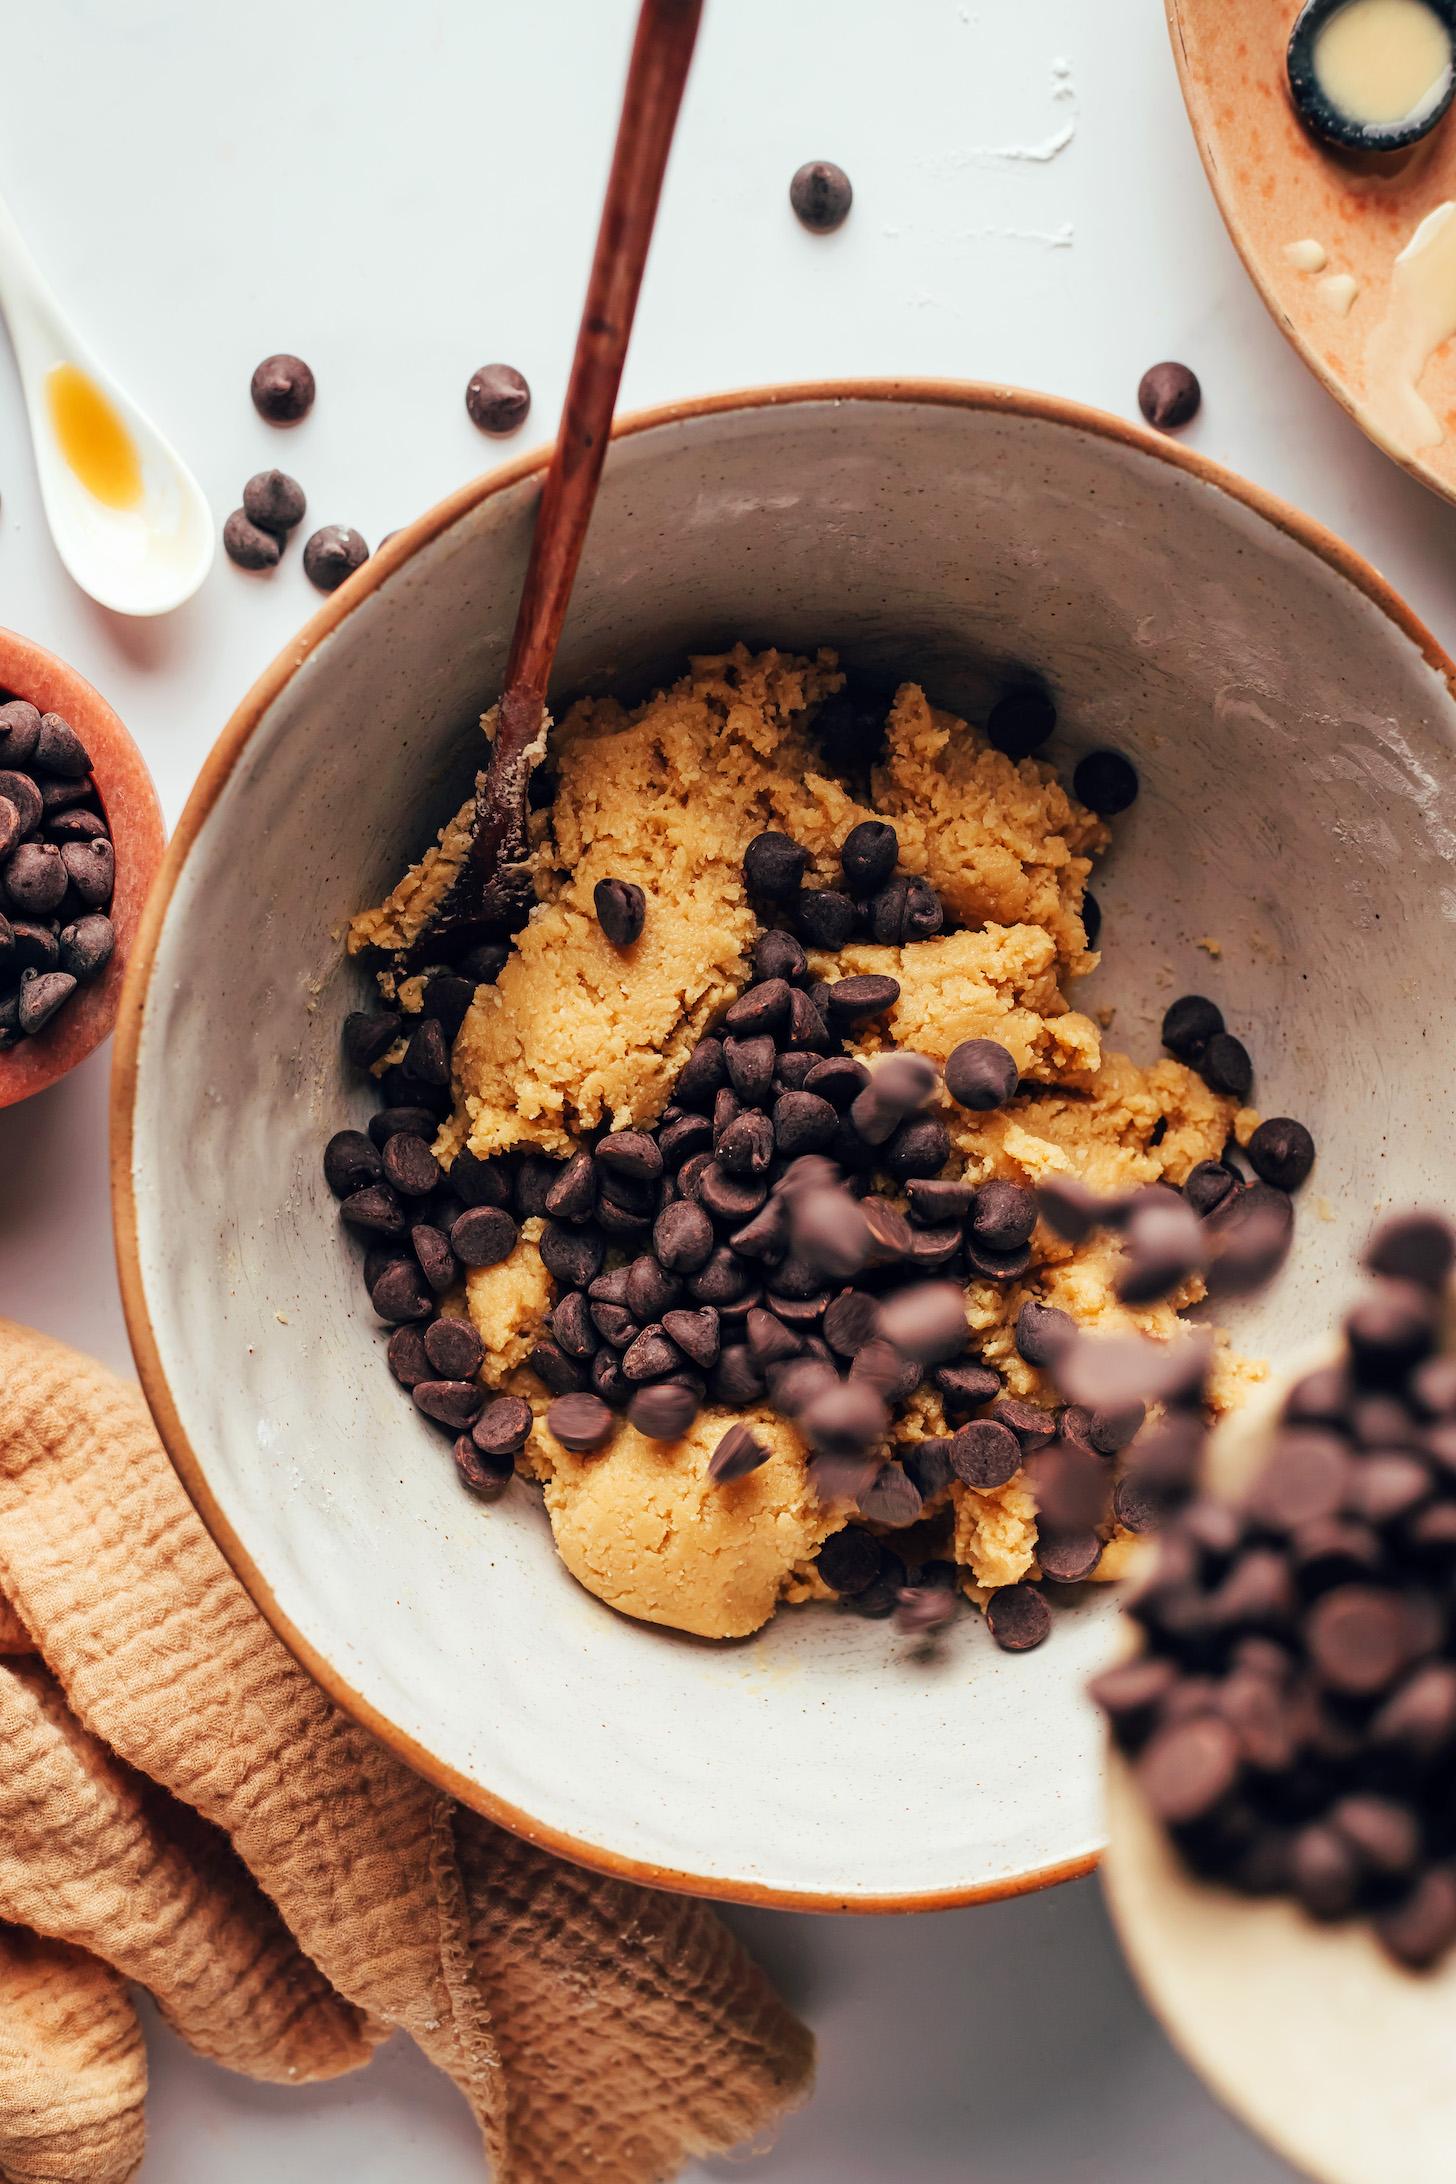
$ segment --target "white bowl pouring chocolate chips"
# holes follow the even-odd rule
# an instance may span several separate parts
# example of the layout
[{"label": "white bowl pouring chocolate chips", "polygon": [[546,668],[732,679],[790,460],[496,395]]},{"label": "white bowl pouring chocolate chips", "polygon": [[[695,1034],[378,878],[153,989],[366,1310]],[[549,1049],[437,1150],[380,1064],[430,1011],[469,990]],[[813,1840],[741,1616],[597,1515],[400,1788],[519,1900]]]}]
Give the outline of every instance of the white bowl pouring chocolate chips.
[{"label": "white bowl pouring chocolate chips", "polygon": [[[460,1489],[441,1432],[400,1396],[317,1160],[330,1130],[374,1111],[362,1085],[342,1099],[338,1027],[366,991],[340,936],[461,802],[475,764],[480,704],[498,688],[541,469],[528,461],[477,483],[423,519],[323,612],[241,708],[181,825],[128,991],[118,1059],[117,1220],[130,1324],[146,1384],[174,1458],[243,1580],[323,1682],[424,1770],[504,1821],[597,1865],[754,1900],[883,1910],[978,1899],[1086,1870],[1101,1848],[1100,1727],[1084,1686],[1105,1655],[1115,1591],[1092,1585],[1035,1653],[1002,1655],[976,1615],[959,1617],[931,1670],[879,1623],[789,1608],[749,1642],[709,1645],[617,1616],[570,1578],[524,1485],[484,1511]],[[914,676],[947,711],[976,724],[1028,669],[1047,678],[1061,723],[1049,753],[1066,776],[1095,748],[1126,752],[1143,784],[1096,882],[1108,966],[1075,988],[1078,1010],[1117,1009],[1108,1043],[1151,1063],[1165,1006],[1179,992],[1209,992],[1251,1039],[1261,1112],[1299,1115],[1320,1146],[1294,1253],[1268,1294],[1220,1313],[1242,1353],[1279,1362],[1327,1318],[1326,1283],[1358,1247],[1362,1208],[1437,1195],[1447,1097],[1446,919],[1456,721],[1447,661],[1371,570],[1327,533],[1195,456],[1093,412],[999,389],[898,385],[770,390],[626,423],[610,454],[558,664],[553,713],[579,693],[668,683],[686,655],[743,639],[805,656],[831,644],[853,676],[884,687]],[[909,1752],[913,1770],[863,1765],[865,1752]]]},{"label": "white bowl pouring chocolate chips", "polygon": [[1206,1498],[1170,1527],[1132,1612],[1144,1628],[1143,1648],[1098,1681],[1114,1734],[1105,1879],[1114,1918],[1133,1967],[1169,2032],[1227,2102],[1301,2167],[1332,2184],[1381,2184],[1394,2173],[1420,2184],[1449,2178],[1456,2125],[1456,1845],[1450,1789],[1456,1762],[1456,1664],[1449,1618],[1456,1564],[1456,1356],[1449,1343],[1452,1232],[1442,1220],[1409,1215],[1377,1230],[1369,1260],[1380,1279],[1353,1307],[1340,1343],[1274,1384],[1210,1440]]}]

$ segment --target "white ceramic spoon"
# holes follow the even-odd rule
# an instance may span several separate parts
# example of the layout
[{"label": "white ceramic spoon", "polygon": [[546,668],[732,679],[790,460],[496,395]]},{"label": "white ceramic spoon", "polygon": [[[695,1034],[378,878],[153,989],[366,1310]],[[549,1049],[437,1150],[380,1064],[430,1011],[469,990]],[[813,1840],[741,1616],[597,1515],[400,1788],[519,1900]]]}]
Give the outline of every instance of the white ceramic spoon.
[{"label": "white ceramic spoon", "polygon": [[210,510],[195,479],[163,436],[97,363],[70,325],[33,259],[8,208],[0,200],[0,304],[19,366],[47,519],[61,560],[77,584],[105,607],[132,616],[158,616],[181,604],[199,588],[213,560],[214,528]]},{"label": "white ceramic spoon", "polygon": [[[1129,1963],[1170,2037],[1229,2107],[1297,2166],[1330,2184],[1450,2184],[1456,2173],[1456,1957],[1432,1973],[1409,1973],[1394,1966],[1364,1926],[1318,1926],[1289,1902],[1248,1899],[1195,1880],[1180,1863],[1121,1759],[1113,1754],[1108,1783],[1109,1846],[1101,1870],[1112,1915]],[[1232,1497],[1260,1466],[1285,1392],[1302,1371],[1332,1354],[1328,1343],[1218,1429],[1210,1445],[1210,1483],[1219,1495]]]}]

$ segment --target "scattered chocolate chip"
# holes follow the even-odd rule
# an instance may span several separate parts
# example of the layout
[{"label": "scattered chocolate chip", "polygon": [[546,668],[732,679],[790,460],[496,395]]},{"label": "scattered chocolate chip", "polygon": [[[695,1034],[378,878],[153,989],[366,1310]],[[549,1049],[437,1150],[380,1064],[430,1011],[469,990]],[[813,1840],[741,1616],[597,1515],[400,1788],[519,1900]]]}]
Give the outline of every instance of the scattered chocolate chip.
[{"label": "scattered chocolate chip", "polygon": [[877,1329],[879,1336],[909,1357],[922,1364],[941,1364],[963,1353],[967,1338],[965,1296],[960,1286],[952,1281],[915,1284],[892,1295],[880,1307]]},{"label": "scattered chocolate chip", "polygon": [[367,544],[357,530],[342,525],[328,525],[317,529],[307,540],[303,553],[304,571],[310,582],[322,592],[332,593],[369,558]]},{"label": "scattered chocolate chip", "polygon": [[1008,1426],[993,1419],[972,1420],[950,1437],[948,1454],[952,1470],[963,1483],[980,1491],[991,1491],[1006,1484],[1022,1469],[1023,1453],[1020,1441]]},{"label": "scattered chocolate chip", "polygon": [[259,472],[249,479],[243,490],[243,514],[252,526],[281,539],[301,521],[306,509],[306,500],[302,489],[292,477],[275,468]]},{"label": "scattered chocolate chip", "polygon": [[[467,1208],[454,1222],[449,1233],[451,1249],[465,1267],[483,1268],[498,1264],[509,1258],[516,1245],[519,1232],[514,1218],[501,1207],[484,1205]],[[541,1253],[545,1257],[545,1238]],[[582,1240],[573,1235],[573,1243]]]},{"label": "scattered chocolate chip", "polygon": [[1311,1134],[1303,1124],[1286,1116],[1262,1121],[1250,1136],[1246,1149],[1250,1163],[1261,1180],[1286,1192],[1297,1190],[1309,1177],[1315,1157],[1315,1145]]},{"label": "scattered chocolate chip", "polygon": [[871,895],[889,881],[895,871],[899,856],[899,838],[892,826],[878,820],[867,820],[855,825],[840,848],[841,863],[847,885],[852,893],[862,897]]},{"label": "scattered chocolate chip", "polygon": [[736,1424],[729,1427],[720,1440],[708,1464],[707,1475],[715,1483],[726,1484],[745,1476],[761,1466],[768,1459],[769,1451],[747,1426]]},{"label": "scattered chocolate chip", "polygon": [[58,908],[66,893],[68,878],[61,850],[51,843],[23,842],[14,850],[5,866],[3,875],[5,892],[11,908],[32,919],[47,918]]},{"label": "scattered chocolate chip", "polygon": [[792,209],[802,225],[816,234],[832,232],[841,225],[849,213],[853,199],[852,184],[843,169],[832,161],[816,160],[805,163],[796,170],[789,185],[789,197]]},{"label": "scattered chocolate chip", "polygon": [[1101,817],[1114,817],[1128,809],[1137,798],[1140,786],[1138,774],[1130,761],[1119,752],[1103,749],[1086,754],[1078,763],[1074,772],[1073,785],[1077,799]]},{"label": "scattered chocolate chip", "polygon": [[1051,1621],[1050,1611],[1038,1587],[1029,1581],[992,1592],[986,1607],[986,1621],[993,1640],[1001,1650],[1016,1653],[1028,1651],[1043,1642],[1049,1633]]},{"label": "scattered chocolate chip", "polygon": [[1045,1305],[1034,1299],[1027,1299],[1019,1309],[1014,1330],[1016,1346],[1021,1357],[1028,1363],[1038,1368],[1051,1365],[1062,1347],[1077,1332],[1071,1316],[1059,1308]]},{"label": "scattered chocolate chip", "polygon": [[899,981],[889,976],[861,974],[834,982],[828,989],[828,1007],[831,1021],[839,1028],[855,1026],[888,1012],[895,1005],[901,990]]},{"label": "scattered chocolate chip", "polygon": [[872,898],[870,905],[870,934],[877,944],[897,947],[936,937],[944,928],[944,907],[939,896],[927,880],[920,876],[899,876],[891,881]]},{"label": "scattered chocolate chip", "polygon": [[361,1132],[347,1129],[335,1133],[324,1147],[323,1172],[329,1188],[337,1198],[344,1198],[382,1179],[383,1171],[381,1156],[371,1139]]},{"label": "scattered chocolate chip", "polygon": [[533,1420],[529,1402],[518,1396],[502,1396],[489,1400],[472,1426],[471,1439],[479,1452],[486,1457],[512,1457],[523,1448],[531,1430]]},{"label": "scattered chocolate chip", "polygon": [[343,1050],[346,1058],[355,1068],[368,1069],[387,1052],[399,1035],[402,1022],[399,1012],[389,1009],[353,1011],[345,1017],[342,1038]]},{"label": "scattered chocolate chip", "polygon": [[454,1286],[459,1277],[459,1264],[451,1247],[447,1231],[434,1223],[419,1222],[410,1229],[410,1243],[425,1278],[436,1295],[444,1295]]},{"label": "scattered chocolate chip", "polygon": [[1185,365],[1171,360],[1154,364],[1143,374],[1138,387],[1138,405],[1145,420],[1159,430],[1170,431],[1178,429],[1188,423],[1198,411],[1201,401],[1201,387],[1196,375]]},{"label": "scattered chocolate chip", "polygon": [[22,838],[29,834],[40,824],[45,809],[42,794],[29,774],[11,770],[0,770],[0,794],[13,804],[19,815],[20,833]]},{"label": "scattered chocolate chip", "polygon": [[75,991],[78,983],[75,977],[67,973],[58,971],[38,974],[21,985],[18,1002],[17,1019],[20,1031],[28,1036],[35,1036],[49,1023]]},{"label": "scattered chocolate chip", "polygon": [[1456,1261],[1456,1234],[1449,1223],[1439,1216],[1417,1212],[1387,1218],[1376,1229],[1365,1253],[1365,1264],[1375,1273],[1436,1288],[1446,1281]]},{"label": "scattered chocolate chip", "polygon": [[385,1323],[418,1322],[429,1319],[435,1310],[434,1297],[418,1266],[409,1259],[397,1259],[389,1263],[370,1289],[371,1302],[376,1313]]},{"label": "scattered chocolate chip", "polygon": [[994,1421],[1008,1428],[1015,1436],[1024,1453],[1049,1445],[1065,1427],[1060,1428],[1056,1414],[1028,1402],[1002,1397],[995,1402],[992,1413]]},{"label": "scattered chocolate chip", "polygon": [[992,1253],[1016,1251],[1030,1240],[1037,1219],[1037,1197],[1027,1186],[993,1178],[976,1191],[968,1224],[968,1236]]},{"label": "scattered chocolate chip", "polygon": [[1200,1218],[1209,1214],[1234,1192],[1240,1188],[1239,1179],[1233,1170],[1219,1160],[1207,1159],[1195,1164],[1183,1184],[1184,1196]]},{"label": "scattered chocolate chip", "polygon": [[439,1165],[424,1138],[410,1133],[399,1133],[389,1139],[383,1148],[382,1163],[385,1180],[404,1197],[417,1198],[428,1196],[441,1179]]},{"label": "scattered chocolate chip", "polygon": [[0,705],[0,764],[6,767],[22,767],[28,764],[35,754],[41,727],[41,716],[37,708],[27,701],[15,699]]},{"label": "scattered chocolate chip", "polygon": [[63,927],[58,937],[61,968],[83,983],[97,977],[110,960],[115,947],[115,931],[110,917],[91,913]]},{"label": "scattered chocolate chip", "polygon": [[418,1383],[432,1377],[434,1370],[425,1349],[422,1331],[417,1325],[405,1324],[394,1327],[387,1348],[387,1361],[393,1377],[405,1388],[411,1388]]},{"label": "scattered chocolate chip", "polygon": [[1069,1533],[1058,1533],[1044,1528],[1037,1536],[1037,1559],[1043,1578],[1066,1584],[1083,1583],[1095,1570],[1102,1556],[1102,1541],[1095,1530],[1087,1529]]},{"label": "scattered chocolate chip", "polygon": [[376,1182],[353,1190],[343,1198],[340,1208],[341,1218],[350,1226],[370,1232],[390,1236],[403,1236],[408,1224],[404,1209],[395,1193],[383,1182]]},{"label": "scattered chocolate chip", "polygon": [[880,1394],[867,1380],[851,1380],[826,1386],[810,1400],[799,1416],[800,1428],[816,1453],[854,1455],[870,1450],[882,1437],[888,1424],[888,1410]]},{"label": "scattered chocolate chip", "polygon": [[414,1403],[426,1416],[456,1432],[468,1431],[479,1415],[485,1402],[485,1391],[474,1382],[448,1379],[437,1379],[417,1383],[412,1390]]},{"label": "scattered chocolate chip", "polygon": [[254,370],[250,388],[253,405],[263,418],[274,424],[292,424],[305,416],[313,405],[316,389],[314,374],[303,360],[294,355],[279,353],[265,358]]},{"label": "scattered chocolate chip", "polygon": [[922,1512],[922,1499],[918,1488],[898,1461],[890,1459],[880,1466],[868,1488],[859,1496],[859,1510],[867,1521],[891,1529],[901,1529],[917,1522]]},{"label": "scattered chocolate chip", "polygon": [[679,1382],[663,1381],[654,1384],[639,1386],[629,1402],[627,1414],[629,1422],[646,1438],[664,1442],[678,1439],[689,1429],[699,1409],[699,1398],[693,1389]]},{"label": "scattered chocolate chip", "polygon": [[987,720],[986,735],[992,747],[1014,761],[1026,759],[1042,748],[1055,730],[1057,719],[1055,705],[1046,690],[1039,685],[1029,684],[1009,691],[994,703]]},{"label": "scattered chocolate chip", "polygon": [[758,834],[749,843],[744,853],[743,866],[746,885],[753,896],[764,903],[790,903],[798,893],[808,864],[808,852],[784,833],[769,830]]},{"label": "scattered chocolate chip", "polygon": [[727,1038],[722,1042],[722,1052],[730,1084],[736,1097],[746,1106],[759,1107],[766,1103],[771,1093],[775,1062],[775,1051],[773,1039],[765,1034],[743,1039]]},{"label": "scattered chocolate chip", "polygon": [[1126,1221],[1126,1254],[1113,1284],[1119,1300],[1131,1306],[1145,1306],[1165,1299],[1206,1264],[1207,1249],[1203,1227],[1198,1215],[1183,1197],[1164,1186],[1153,1186],[1137,1195]]},{"label": "scattered chocolate chip", "polygon": [[603,1447],[615,1431],[615,1420],[612,1410],[598,1395],[586,1392],[575,1392],[556,1396],[547,1407],[546,1427],[564,1448],[576,1453],[591,1453]]},{"label": "scattered chocolate chip", "polygon": [[1014,1058],[1007,1049],[991,1039],[977,1038],[962,1042],[951,1051],[945,1066],[945,1087],[957,1104],[973,1111],[991,1111],[1004,1105],[1015,1093],[1019,1080],[1019,1071]]},{"label": "scattered chocolate chip", "polygon": [[1212,1090],[1243,1101],[1247,1099],[1253,1080],[1253,1065],[1247,1049],[1234,1035],[1221,1031],[1209,1037],[1199,1062],[1199,1074]]},{"label": "scattered chocolate chip", "polygon": [[855,922],[855,909],[852,899],[841,891],[827,888],[799,894],[793,910],[796,933],[806,947],[833,952],[845,946],[852,934]]},{"label": "scattered chocolate chip", "polygon": [[531,397],[528,383],[519,371],[507,364],[495,363],[482,366],[473,373],[465,389],[465,405],[472,422],[480,429],[494,436],[503,436],[520,428],[529,412]]},{"label": "scattered chocolate chip", "polygon": [[225,552],[234,565],[249,571],[258,571],[277,567],[283,550],[280,538],[272,532],[264,529],[251,520],[243,508],[238,508],[229,514],[223,526],[222,536]]}]

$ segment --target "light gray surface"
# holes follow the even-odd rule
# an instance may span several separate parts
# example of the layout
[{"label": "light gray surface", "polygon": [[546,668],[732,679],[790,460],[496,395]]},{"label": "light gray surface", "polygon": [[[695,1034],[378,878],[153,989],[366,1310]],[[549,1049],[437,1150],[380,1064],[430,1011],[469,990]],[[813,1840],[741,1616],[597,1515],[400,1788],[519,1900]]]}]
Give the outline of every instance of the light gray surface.
[{"label": "light gray surface", "polygon": [[[463,414],[463,381],[487,357],[515,361],[533,381],[540,434],[554,419],[591,244],[630,0],[335,5],[299,0],[285,24],[171,0],[57,0],[6,20],[7,112],[0,185],[84,330],[196,465],[221,520],[250,470],[276,460],[303,476],[317,521],[353,521],[372,539],[493,458]],[[1380,565],[1448,644],[1456,640],[1456,517],[1385,463],[1305,374],[1266,316],[1222,231],[1189,140],[1157,0],[840,1],[713,0],[626,382],[632,403],[782,377],[909,372],[1008,378],[1130,412],[1139,372],[1157,356],[1186,356],[1203,375],[1207,406],[1190,437],[1340,529]],[[788,2184],[977,2183],[1254,2184],[1285,2174],[1220,2117],[1170,2054],[1129,1992],[1090,1883],[1046,1898],[923,1921],[860,1925],[757,1917],[752,1936],[812,2015],[826,2046],[821,2095],[757,2172]],[[114,622],[70,589],[45,538],[10,360],[0,355],[0,614],[95,679],[139,736],[173,817],[224,714],[313,604],[296,556],[268,583],[219,566],[193,606],[158,628]],[[420,2166],[438,2184],[480,2173],[464,2109],[412,2058],[392,2050],[361,2079],[319,2093],[261,2090],[196,2063],[160,2036],[146,2184],[351,2177],[386,2184]],[[104,1055],[0,1124],[0,1306],[124,1362],[105,1207]],[[275,346],[307,353],[324,389],[315,417],[291,436],[270,434],[246,403],[246,375]],[[859,193],[850,225],[824,244],[800,235],[782,201],[794,165],[824,154],[844,161]],[[1044,145],[1075,118],[1073,141],[1049,160],[991,156]],[[1054,61],[1069,63],[1076,101],[1052,98]]]}]

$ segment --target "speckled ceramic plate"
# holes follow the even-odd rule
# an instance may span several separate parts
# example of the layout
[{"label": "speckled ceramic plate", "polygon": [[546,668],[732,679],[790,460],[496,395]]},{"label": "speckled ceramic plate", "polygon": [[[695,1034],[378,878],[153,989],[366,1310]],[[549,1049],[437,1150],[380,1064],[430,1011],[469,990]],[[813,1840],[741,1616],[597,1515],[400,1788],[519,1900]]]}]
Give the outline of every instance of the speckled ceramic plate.
[{"label": "speckled ceramic plate", "polygon": [[[1446,341],[1417,374],[1404,371],[1392,272],[1396,259],[1427,214],[1456,196],[1456,112],[1450,113],[1421,145],[1380,165],[1323,147],[1305,132],[1288,97],[1284,57],[1298,8],[1295,0],[1165,0],[1174,53],[1198,148],[1230,234],[1273,317],[1306,362],[1375,442],[1425,484],[1456,500],[1456,342]],[[1430,445],[1416,445],[1403,388],[1412,380],[1441,437]]]},{"label": "speckled ceramic plate", "polygon": [[[1101,1845],[1100,1733],[1082,1686],[1106,1648],[1115,1599],[1093,1586],[1032,1656],[1000,1655],[971,1613],[928,1665],[888,1628],[825,1610],[785,1611],[754,1640],[715,1646],[626,1621],[577,1588],[555,1559],[543,1513],[525,1485],[491,1508],[459,1491],[445,1445],[393,1386],[318,1164],[327,1134],[369,1105],[338,1064],[339,1023],[363,987],[341,956],[340,932],[454,808],[477,757],[476,714],[499,683],[542,465],[536,455],[470,486],[400,535],[337,594],[245,699],[207,763],[170,851],[126,992],[115,1082],[114,1200],[127,1317],[148,1394],[179,1472],[259,1606],[330,1691],[421,1769],[504,1823],[579,1859],[632,1877],[773,1904],[894,1911],[999,1896],[1086,1870]],[[805,649],[828,642],[880,679],[910,673],[971,718],[1026,663],[1050,677],[1063,718],[1051,754],[1066,767],[1090,744],[1115,743],[1135,756],[1144,785],[1102,876],[1104,966],[1082,996],[1116,1010],[1115,1041],[1150,1057],[1166,999],[1189,986],[1214,990],[1252,1036],[1265,1108],[1306,1116],[1322,1148],[1288,1274],[1236,1330],[1248,1348],[1278,1354],[1326,1316],[1324,1281],[1347,1261],[1374,1202],[1426,1195],[1449,1157],[1450,921],[1456,914],[1456,712],[1447,660],[1373,572],[1329,534],[1199,457],[1118,421],[1046,398],[950,383],[783,389],[713,399],[625,423],[609,459],[560,661],[560,692],[631,680],[738,637]]]}]

